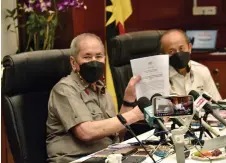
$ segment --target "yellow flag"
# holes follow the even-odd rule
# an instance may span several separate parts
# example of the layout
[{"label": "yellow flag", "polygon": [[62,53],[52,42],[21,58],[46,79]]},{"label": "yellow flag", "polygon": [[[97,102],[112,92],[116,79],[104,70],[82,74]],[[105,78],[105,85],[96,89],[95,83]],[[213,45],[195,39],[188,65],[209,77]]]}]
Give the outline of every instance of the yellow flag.
[{"label": "yellow flag", "polygon": [[[132,13],[132,9],[131,2],[130,0],[106,0],[106,25],[105,23],[106,29],[106,38],[107,44],[110,40],[110,39],[120,34],[126,33],[125,32],[125,30],[124,23]],[[116,108],[116,113],[120,109],[117,102],[117,97],[115,91],[114,85],[108,59],[108,54],[106,53],[107,54],[106,63],[106,85],[109,92],[113,98],[114,103]]]},{"label": "yellow flag", "polygon": [[112,14],[110,18],[108,20],[106,24],[106,26],[107,26],[113,22],[115,21],[116,26],[119,22],[120,23],[124,26],[125,19],[126,21],[128,17],[132,14],[132,10],[131,1],[129,0],[111,0],[112,4],[111,6],[107,6],[106,9],[107,12],[112,12]]}]

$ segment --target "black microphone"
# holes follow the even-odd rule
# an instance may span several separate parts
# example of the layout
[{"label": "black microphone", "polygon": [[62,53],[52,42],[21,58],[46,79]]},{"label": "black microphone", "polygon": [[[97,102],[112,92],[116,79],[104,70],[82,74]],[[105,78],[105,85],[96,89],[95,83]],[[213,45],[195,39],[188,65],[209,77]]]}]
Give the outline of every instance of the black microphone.
[{"label": "black microphone", "polygon": [[226,109],[219,104],[218,103],[217,101],[216,103],[216,101],[212,99],[213,98],[208,95],[204,93],[203,92],[202,97],[211,102],[214,104],[218,105],[219,107],[223,109]]},{"label": "black microphone", "polygon": [[[151,122],[147,122],[149,121],[146,122],[151,124],[148,124],[156,127],[160,127],[162,131],[168,135],[169,131],[165,126],[163,123],[163,122],[162,118],[158,118],[152,117],[150,118],[153,119]],[[144,109],[151,106],[150,100],[149,99],[145,97],[140,97],[142,98],[138,99],[137,103],[142,112],[144,112],[145,115]],[[184,153],[185,151],[185,158],[187,158],[190,154],[190,152],[186,146],[184,146],[185,150]],[[157,96],[161,96],[163,95],[157,93],[153,95],[151,99],[152,99]],[[171,134],[169,135],[170,143],[174,145],[173,142],[171,135]],[[149,115],[147,114],[147,116],[151,116]]]},{"label": "black microphone", "polygon": [[[160,118],[150,117],[153,118],[153,122],[149,123],[151,122],[147,122],[149,121],[146,122],[151,124],[148,125],[154,126],[156,128],[159,126],[163,132],[167,134],[168,135],[169,130],[167,129],[163,123],[163,120]],[[144,114],[144,109],[150,106],[151,106],[151,102],[150,101],[147,97],[143,97],[139,98],[137,102],[138,106]],[[154,98],[156,96],[160,96],[162,95],[155,93],[157,94],[155,94],[151,97]],[[170,141],[172,142],[171,138]],[[149,116],[148,113],[147,116]]]},{"label": "black microphone", "polygon": [[[150,106],[151,106],[152,103],[151,102],[147,97],[143,97],[139,98],[137,102],[138,106],[141,110],[144,114],[144,108],[146,108]],[[154,122],[157,122],[164,132],[165,131],[166,133],[170,132],[168,130],[162,122],[161,118],[153,118],[155,119]],[[157,93],[155,94],[150,98],[152,99],[157,96],[161,96],[163,95]]]},{"label": "black microphone", "polygon": [[[210,133],[210,132],[216,136],[217,137],[219,137],[220,136],[218,132],[207,123],[203,120],[200,120],[199,113],[195,108],[194,111],[195,113],[193,119],[201,121],[200,122],[201,126],[205,128],[208,135],[209,134],[211,138],[212,136]],[[188,129],[188,133],[191,135],[195,136],[194,133],[189,130]],[[199,96],[199,94],[192,93],[197,99]],[[191,92],[193,92],[192,90]],[[180,123],[179,121],[178,123]]]},{"label": "black microphone", "polygon": [[208,95],[204,93],[202,95],[203,99],[204,98],[209,101],[210,101],[215,104],[218,103],[214,100]]},{"label": "black microphone", "polygon": [[[153,161],[155,163],[157,162],[155,160],[152,156],[147,150],[143,144],[138,138],[136,134],[134,132],[130,126],[131,125],[127,125],[127,121],[125,119],[122,115],[117,115],[117,116],[120,121],[133,136],[137,141],[140,145],[145,151],[148,155]],[[144,111],[145,110],[140,108],[144,108],[150,105],[150,101],[148,99],[148,103],[145,98],[141,98],[141,100],[142,101],[138,102],[138,106],[142,112],[143,113]]]},{"label": "black microphone", "polygon": [[140,97],[137,102],[138,107],[139,107],[142,112],[143,114],[144,112],[144,108],[148,107],[152,104],[151,103],[147,97],[143,96],[144,97]]},{"label": "black microphone", "polygon": [[[203,107],[203,108],[205,111],[206,112],[211,114],[212,115],[220,122],[225,126],[226,126],[226,121],[218,114],[216,110],[212,109],[212,106],[210,104],[206,103]],[[192,89],[189,93],[189,95],[193,96],[194,100],[195,100],[200,96],[199,93],[193,90]]]},{"label": "black microphone", "polygon": [[152,96],[150,99],[151,104],[152,106],[152,101],[154,97],[163,96],[161,94],[157,93],[156,93],[153,95]]}]

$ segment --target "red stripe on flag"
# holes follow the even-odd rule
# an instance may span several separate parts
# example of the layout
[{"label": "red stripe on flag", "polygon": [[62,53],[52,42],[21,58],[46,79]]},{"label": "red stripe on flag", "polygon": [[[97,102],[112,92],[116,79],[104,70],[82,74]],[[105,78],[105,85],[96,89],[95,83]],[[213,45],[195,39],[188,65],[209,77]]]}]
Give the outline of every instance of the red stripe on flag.
[{"label": "red stripe on flag", "polygon": [[119,34],[124,34],[125,33],[125,29],[123,25],[119,22],[117,25],[119,30]]}]

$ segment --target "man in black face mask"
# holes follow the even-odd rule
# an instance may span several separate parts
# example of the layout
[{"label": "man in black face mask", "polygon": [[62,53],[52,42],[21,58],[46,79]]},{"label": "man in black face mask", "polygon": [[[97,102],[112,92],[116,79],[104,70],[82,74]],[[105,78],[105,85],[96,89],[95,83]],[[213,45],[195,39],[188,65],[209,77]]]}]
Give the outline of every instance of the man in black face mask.
[{"label": "man in black face mask", "polygon": [[211,76],[210,72],[207,67],[201,64],[194,61],[190,60],[191,50],[192,50],[192,46],[188,38],[185,33],[181,30],[176,29],[172,29],[164,33],[160,40],[161,44],[161,52],[165,54],[169,54],[170,56],[169,61],[170,67],[169,71],[170,83],[171,88],[170,89],[171,93],[175,93],[181,95],[187,95],[191,90],[195,90],[201,93],[206,92],[211,95],[213,99],[220,100],[221,97]]},{"label": "man in black face mask", "polygon": [[[115,109],[111,97],[105,88],[103,77],[105,65],[105,50],[100,38],[93,34],[87,33],[78,36],[72,41],[71,46],[72,56],[70,57],[70,61],[72,68],[71,74],[59,81],[53,88],[50,95],[48,108],[47,131],[47,141],[46,139],[48,158],[47,162],[55,162],[60,163],[69,162],[85,155],[90,154],[107,147],[108,145],[119,142],[118,132],[119,133],[123,131],[124,127],[116,116]],[[128,125],[144,119],[143,114],[137,106],[133,108],[133,107],[122,105],[120,113],[126,120]],[[140,81],[140,76],[131,78],[125,92],[124,100],[128,103],[134,102],[136,98],[135,91],[135,84]]]}]

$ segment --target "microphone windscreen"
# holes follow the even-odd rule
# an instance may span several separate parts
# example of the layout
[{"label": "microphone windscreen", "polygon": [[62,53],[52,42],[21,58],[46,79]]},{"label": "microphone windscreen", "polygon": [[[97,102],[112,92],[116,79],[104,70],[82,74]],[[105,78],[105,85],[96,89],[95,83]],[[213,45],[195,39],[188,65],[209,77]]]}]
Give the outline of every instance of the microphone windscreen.
[{"label": "microphone windscreen", "polygon": [[144,112],[144,108],[145,108],[151,105],[151,104],[150,100],[146,97],[142,96],[144,97],[139,98],[137,102],[138,106],[142,112]]},{"label": "microphone windscreen", "polygon": [[194,90],[192,90],[189,92],[189,96],[190,94],[194,99],[195,100],[199,97],[199,93]]},{"label": "microphone windscreen", "polygon": [[161,94],[157,93],[156,93],[153,95],[152,96],[150,99],[151,105],[152,103],[152,101],[154,97],[163,96]]},{"label": "microphone windscreen", "polygon": [[[193,96],[194,100],[195,100],[200,96],[199,93],[194,90],[191,90],[189,93],[189,95]],[[210,104],[206,103],[202,108],[205,110],[206,110],[210,111],[212,107]]]},{"label": "microphone windscreen", "polygon": [[210,99],[211,101],[211,97],[205,94],[202,94],[202,95],[205,99],[209,101]]}]

